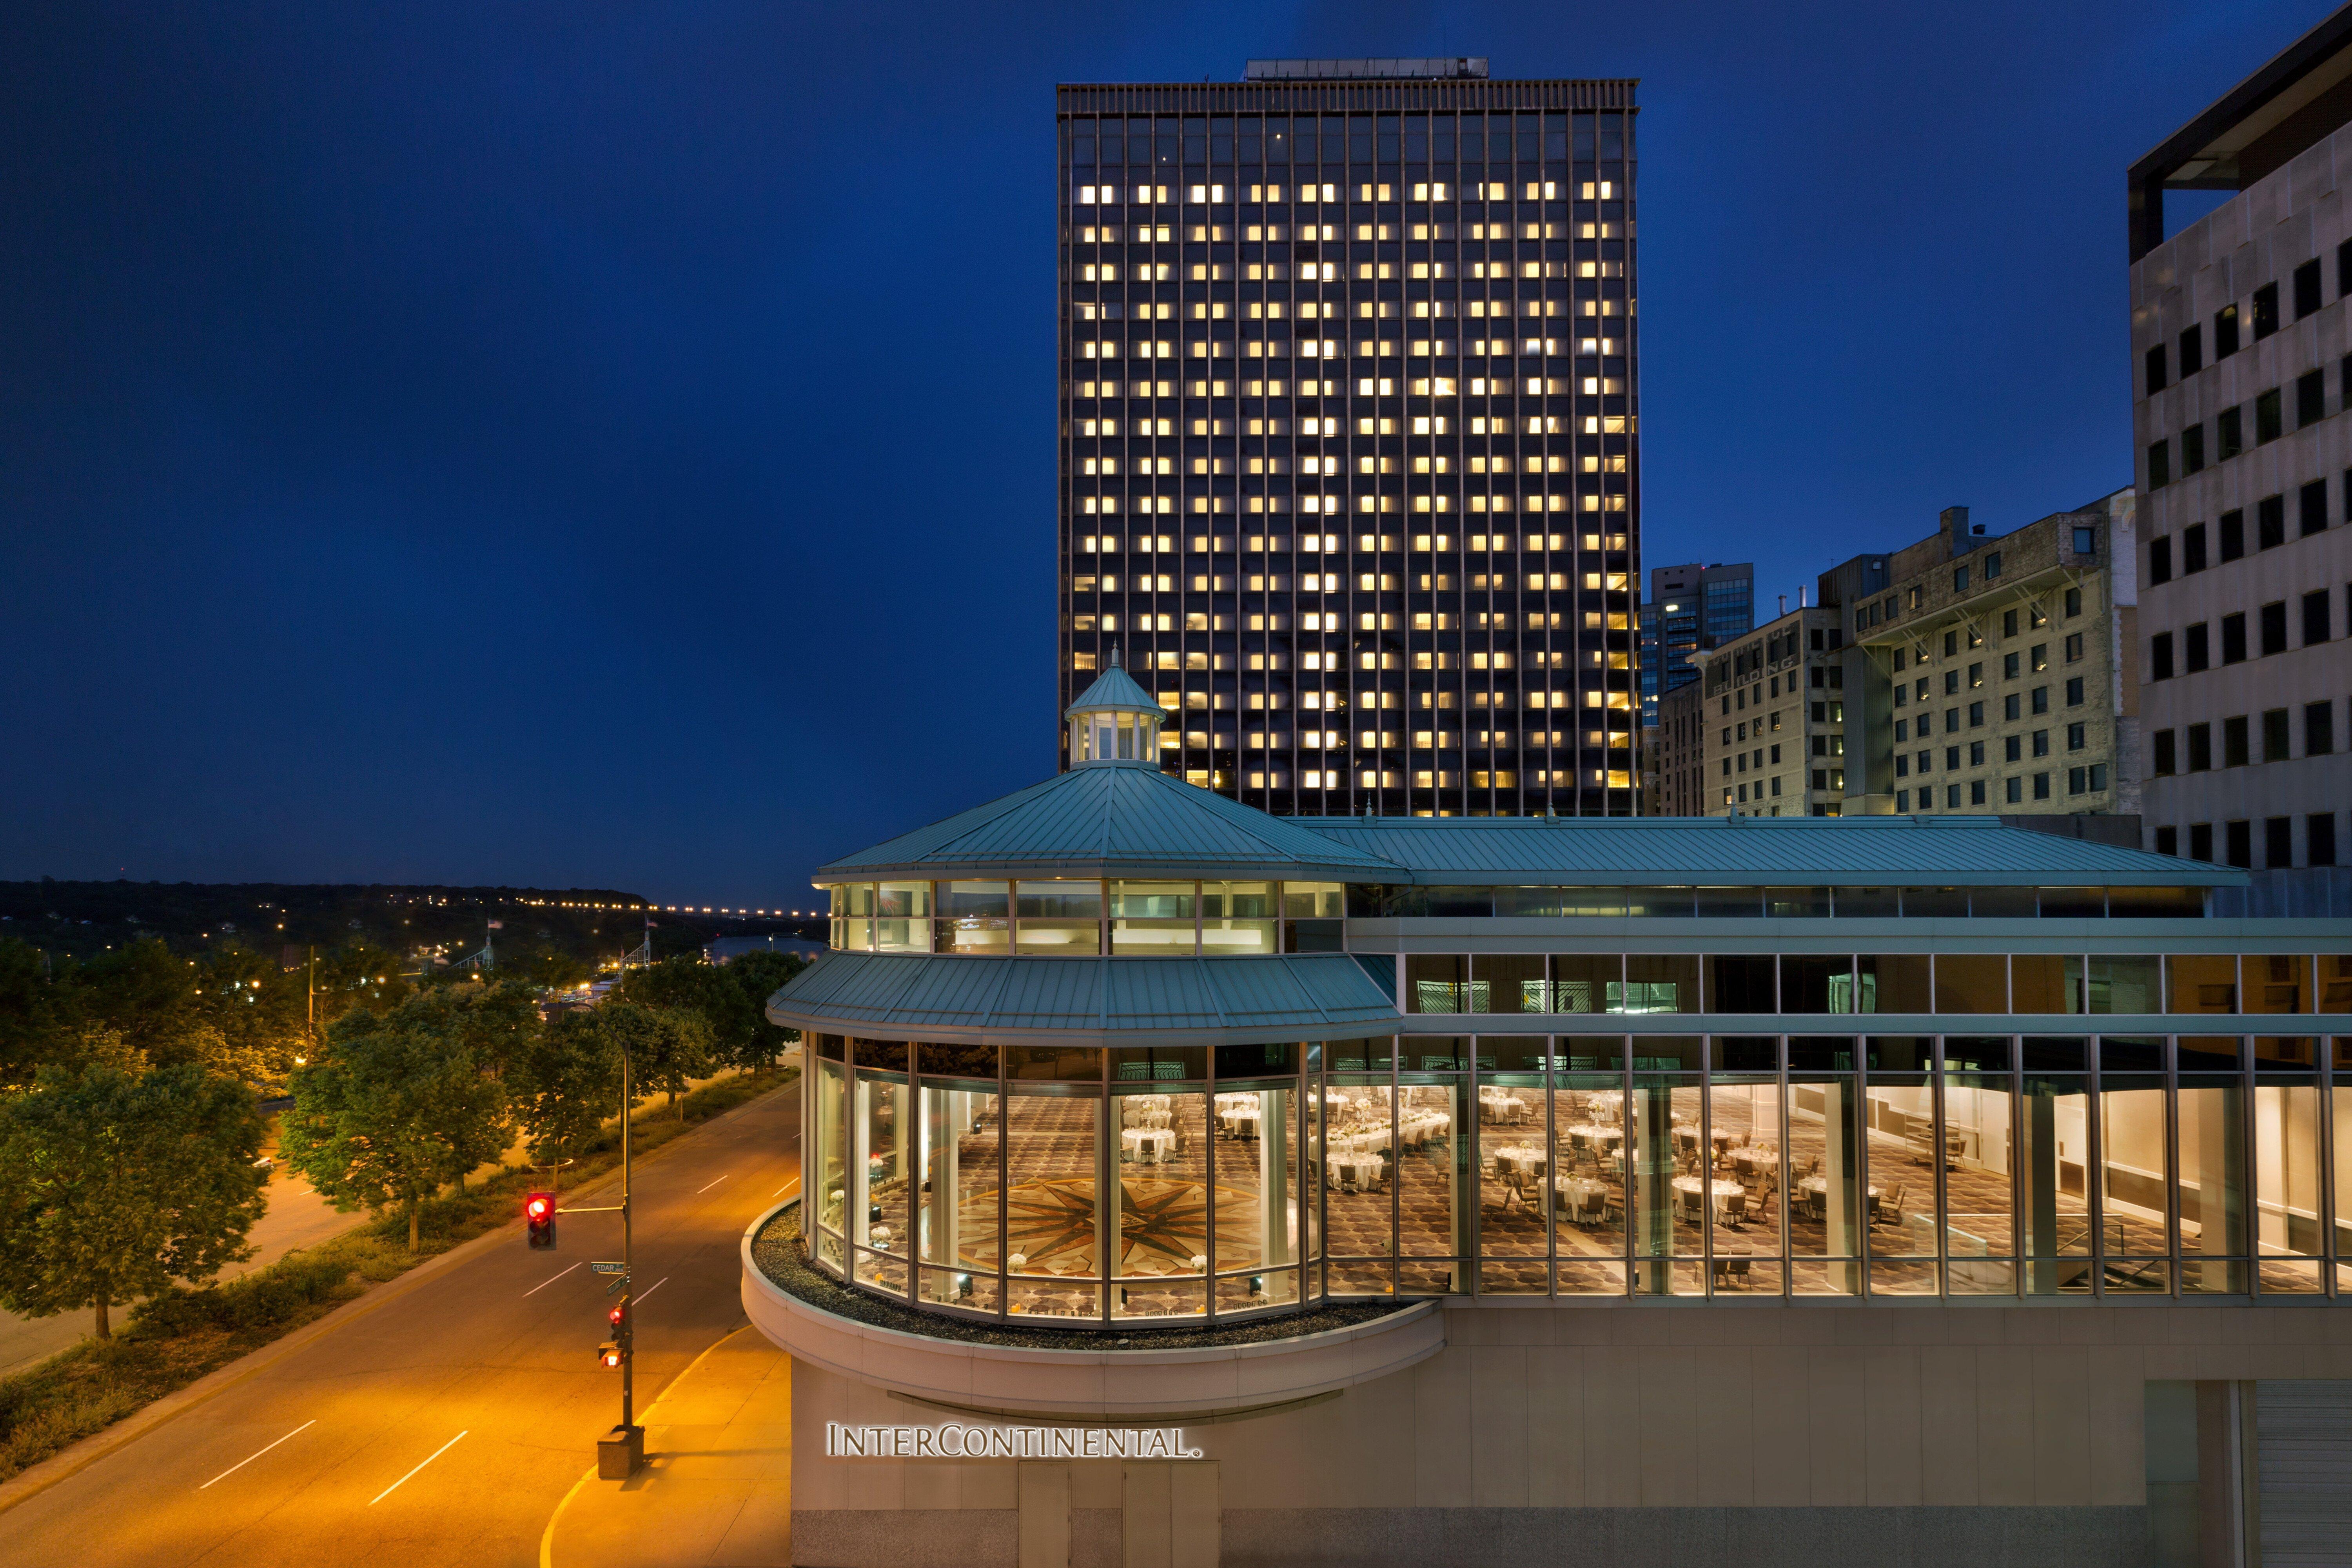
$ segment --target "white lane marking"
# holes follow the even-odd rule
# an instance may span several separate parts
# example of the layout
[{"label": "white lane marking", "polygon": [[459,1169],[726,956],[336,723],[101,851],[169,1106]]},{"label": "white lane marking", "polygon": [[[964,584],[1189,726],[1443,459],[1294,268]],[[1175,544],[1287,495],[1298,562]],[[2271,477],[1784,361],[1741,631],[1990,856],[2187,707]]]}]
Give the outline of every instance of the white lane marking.
[{"label": "white lane marking", "polygon": [[581,1263],[575,1262],[574,1264],[523,1293],[525,1298],[544,1289],[581,1267]]},{"label": "white lane marking", "polygon": [[315,1423],[315,1417],[294,1429],[201,1486],[197,1489],[206,1489],[212,1485],[232,1474],[266,1454]]},{"label": "white lane marking", "polygon": [[392,1493],[468,1434],[462,1429],[458,1434],[422,1462],[373,1499],[368,1506],[372,1507]]},{"label": "white lane marking", "polygon": [[713,1187],[730,1178],[728,1175],[722,1175],[702,1188],[698,1190],[697,1196]]},{"label": "white lane marking", "polygon": [[664,1277],[661,1280],[657,1281],[642,1295],[635,1298],[634,1304],[640,1304],[663,1284],[667,1282],[668,1277]]},{"label": "white lane marking", "polygon": [[781,1195],[793,1186],[798,1184],[799,1178],[795,1177],[776,1190],[771,1196]]}]

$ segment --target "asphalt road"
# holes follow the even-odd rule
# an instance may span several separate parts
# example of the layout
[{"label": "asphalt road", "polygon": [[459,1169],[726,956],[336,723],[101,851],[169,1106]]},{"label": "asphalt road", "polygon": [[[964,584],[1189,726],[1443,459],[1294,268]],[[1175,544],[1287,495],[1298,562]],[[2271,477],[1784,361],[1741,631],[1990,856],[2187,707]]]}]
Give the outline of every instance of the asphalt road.
[{"label": "asphalt road", "polygon": [[[520,1228],[402,1297],[307,1343],[236,1385],[0,1516],[0,1564],[235,1565],[238,1568],[330,1568],[332,1564],[532,1565],[553,1510],[593,1460],[593,1442],[617,1420],[619,1373],[595,1365],[594,1349],[607,1333],[605,1284],[585,1264],[620,1257],[618,1215],[562,1216],[555,1251],[530,1251]],[[668,1146],[636,1173],[635,1249],[639,1300],[635,1386],[640,1411],[700,1352],[740,1321],[739,1237],[798,1174],[798,1094],[786,1089]],[[616,1202],[617,1184],[583,1203]]]}]

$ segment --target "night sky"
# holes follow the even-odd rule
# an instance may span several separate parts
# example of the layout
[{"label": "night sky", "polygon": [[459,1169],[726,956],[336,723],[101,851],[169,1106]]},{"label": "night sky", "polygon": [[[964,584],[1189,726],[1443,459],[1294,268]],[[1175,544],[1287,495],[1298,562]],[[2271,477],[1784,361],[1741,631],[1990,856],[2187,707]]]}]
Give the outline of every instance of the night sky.
[{"label": "night sky", "polygon": [[0,23],[0,877],[435,881],[621,887],[662,899],[790,907],[822,861],[1051,773],[1054,753],[1054,83],[1234,79],[1250,56],[1488,55],[1496,76],[1639,76],[1646,563],[1755,558],[1762,611],[1836,559],[1917,539],[1951,503],[2001,529],[2104,495],[2130,478],[2123,174],[2128,163],[2326,13],[2320,4],[2108,1],[1974,6],[1120,5],[111,4],[17,0]]}]

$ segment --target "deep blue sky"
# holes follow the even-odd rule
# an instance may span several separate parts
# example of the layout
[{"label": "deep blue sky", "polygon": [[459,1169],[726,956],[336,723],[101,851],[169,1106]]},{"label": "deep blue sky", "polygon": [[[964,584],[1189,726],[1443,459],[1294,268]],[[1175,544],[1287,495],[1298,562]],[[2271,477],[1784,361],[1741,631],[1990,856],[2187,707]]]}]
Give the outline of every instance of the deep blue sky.
[{"label": "deep blue sky", "polygon": [[1756,558],[1764,605],[1846,553],[1911,541],[1953,502],[2003,528],[2105,492],[2130,473],[2122,174],[2130,161],[2326,13],[2319,4],[2095,1],[1969,6],[1313,3],[1286,5],[236,4],[178,6],[17,0],[0,25],[0,877],[478,881],[624,887],[665,899],[790,905],[822,860],[1051,773],[1053,84],[1233,77],[1249,56],[1486,54],[1498,75],[1639,76],[1647,561]]}]

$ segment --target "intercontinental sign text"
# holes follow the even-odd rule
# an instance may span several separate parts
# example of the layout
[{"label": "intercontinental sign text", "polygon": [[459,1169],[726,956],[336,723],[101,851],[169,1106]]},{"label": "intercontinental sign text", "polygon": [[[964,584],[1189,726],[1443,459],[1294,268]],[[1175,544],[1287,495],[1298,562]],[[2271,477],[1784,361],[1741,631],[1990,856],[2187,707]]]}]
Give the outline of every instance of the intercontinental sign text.
[{"label": "intercontinental sign text", "polygon": [[854,1426],[827,1422],[824,1451],[827,1458],[1076,1459],[1085,1458],[1179,1459],[1201,1458],[1201,1451],[1187,1445],[1181,1428],[1139,1428],[941,1426],[937,1427]]}]

